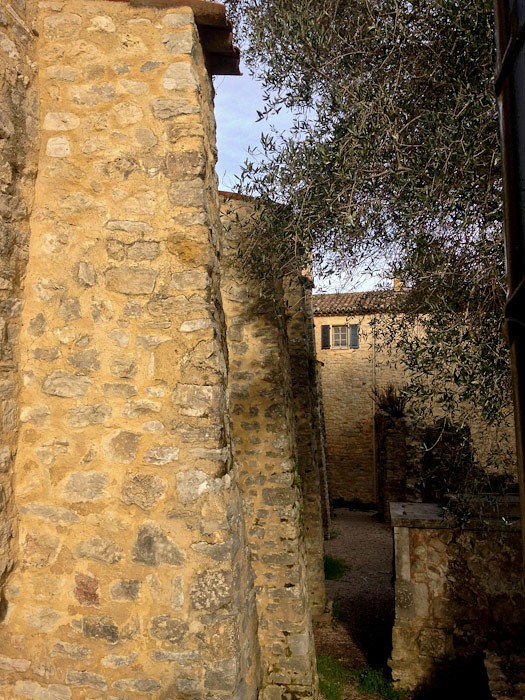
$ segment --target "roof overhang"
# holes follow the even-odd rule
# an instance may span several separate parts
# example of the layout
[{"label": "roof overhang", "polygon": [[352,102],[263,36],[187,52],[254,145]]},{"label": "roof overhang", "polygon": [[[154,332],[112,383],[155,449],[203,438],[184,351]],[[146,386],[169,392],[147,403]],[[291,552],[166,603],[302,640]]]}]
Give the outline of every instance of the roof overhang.
[{"label": "roof overhang", "polygon": [[163,9],[186,7],[190,8],[193,12],[198,29],[209,72],[213,75],[241,75],[240,68],[240,51],[233,43],[232,25],[226,14],[225,5],[207,0],[111,0],[115,1],[128,2],[131,7],[149,7]]}]

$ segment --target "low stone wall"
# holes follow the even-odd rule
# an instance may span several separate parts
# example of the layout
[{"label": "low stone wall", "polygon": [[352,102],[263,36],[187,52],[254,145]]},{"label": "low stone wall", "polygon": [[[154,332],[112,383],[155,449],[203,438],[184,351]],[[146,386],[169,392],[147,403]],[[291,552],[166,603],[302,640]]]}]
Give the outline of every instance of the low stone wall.
[{"label": "low stone wall", "polygon": [[446,688],[447,681],[454,682],[455,674],[474,684],[481,669],[484,650],[506,649],[507,654],[525,633],[523,575],[519,521],[506,525],[501,517],[484,524],[479,521],[470,523],[463,528],[449,527],[437,505],[396,503],[391,506],[395,553],[395,587],[396,607],[391,665],[393,679],[402,687],[410,689],[427,686]]}]

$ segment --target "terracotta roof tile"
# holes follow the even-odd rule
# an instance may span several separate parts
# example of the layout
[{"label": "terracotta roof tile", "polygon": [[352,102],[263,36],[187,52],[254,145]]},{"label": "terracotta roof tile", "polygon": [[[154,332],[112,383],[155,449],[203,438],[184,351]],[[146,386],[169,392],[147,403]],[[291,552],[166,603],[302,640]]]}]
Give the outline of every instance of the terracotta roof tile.
[{"label": "terracotta roof tile", "polygon": [[316,316],[347,316],[359,314],[366,314],[389,311],[392,311],[398,294],[400,294],[393,291],[372,291],[368,292],[361,292],[330,294],[314,294],[312,298],[314,314]]}]

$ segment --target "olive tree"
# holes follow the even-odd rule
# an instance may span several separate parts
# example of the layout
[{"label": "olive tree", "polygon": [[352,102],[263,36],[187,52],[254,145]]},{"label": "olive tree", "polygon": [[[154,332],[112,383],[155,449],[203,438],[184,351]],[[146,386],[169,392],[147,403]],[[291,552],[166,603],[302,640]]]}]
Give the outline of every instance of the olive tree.
[{"label": "olive tree", "polygon": [[[260,274],[273,274],[292,265],[313,265],[315,275],[365,266],[388,279],[400,278],[406,287],[395,313],[383,329],[383,338],[402,355],[412,377],[411,395],[437,403],[450,419],[463,422],[465,411],[475,411],[483,421],[502,426],[510,414],[510,382],[507,352],[501,330],[505,294],[500,165],[496,103],[493,91],[494,58],[491,0],[322,0],[229,0],[228,5],[246,61],[265,86],[266,109],[261,119],[284,106],[294,111],[291,132],[266,135],[245,166],[240,185],[241,192],[259,197],[262,209],[245,253],[247,264],[258,266]],[[415,337],[410,331],[417,318],[421,332]]]}]

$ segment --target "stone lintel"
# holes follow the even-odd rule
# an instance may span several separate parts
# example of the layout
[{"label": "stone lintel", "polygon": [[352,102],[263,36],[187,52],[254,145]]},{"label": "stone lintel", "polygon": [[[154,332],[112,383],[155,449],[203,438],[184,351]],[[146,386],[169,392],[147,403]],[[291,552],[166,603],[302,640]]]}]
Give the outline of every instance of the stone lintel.
[{"label": "stone lintel", "polygon": [[[499,529],[510,530],[519,530],[520,525],[519,514],[519,498],[511,495],[501,498],[494,502],[493,498],[479,496],[472,499],[472,519],[462,525],[462,529],[471,530],[495,530]],[[448,513],[440,506],[434,503],[416,503],[394,502],[390,504],[391,523],[393,527],[417,528],[426,529],[447,529],[459,527],[452,514]]]}]

